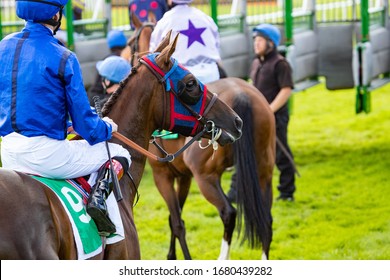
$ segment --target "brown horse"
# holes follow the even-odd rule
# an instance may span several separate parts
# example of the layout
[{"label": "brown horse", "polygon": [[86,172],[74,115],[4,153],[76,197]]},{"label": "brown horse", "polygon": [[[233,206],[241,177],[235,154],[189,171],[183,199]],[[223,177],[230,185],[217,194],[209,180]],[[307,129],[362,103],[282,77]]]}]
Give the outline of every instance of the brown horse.
[{"label": "brown horse", "polygon": [[[185,259],[191,259],[191,257],[185,237],[185,227],[181,217],[181,213],[190,188],[192,177],[194,177],[204,197],[217,208],[224,226],[224,232],[219,259],[229,259],[229,251],[236,220],[236,210],[227,200],[221,188],[221,177],[226,168],[236,165],[237,185],[239,196],[237,200],[239,229],[244,225],[244,235],[243,240],[248,240],[251,248],[262,246],[262,258],[267,260],[272,237],[272,218],[271,214],[272,198],[272,176],[275,160],[275,131],[274,116],[262,94],[253,86],[238,78],[227,78],[208,84],[208,88],[215,92],[220,93],[219,98],[223,100],[237,112],[241,118],[245,118],[243,136],[234,146],[230,145],[219,147],[215,153],[211,145],[208,149],[202,149],[193,143],[184,153],[172,162],[166,163],[149,160],[153,173],[155,183],[169,210],[169,223],[171,230],[171,240],[167,259],[176,259],[175,240],[179,240]],[[129,45],[131,50],[137,50],[129,55],[148,52],[152,24],[148,24],[149,28],[144,28],[135,15],[134,20],[136,39],[130,40]],[[156,143],[168,153],[176,151],[189,140],[182,136],[175,140],[156,139]],[[160,149],[150,144],[149,150],[154,153],[161,153]],[[206,146],[205,139],[201,146]]]},{"label": "brown horse", "polygon": [[[242,121],[234,111],[209,91],[201,90],[201,85],[197,85],[194,76],[188,72],[181,79],[171,80],[164,74],[168,72],[173,75],[182,68],[170,57],[174,51],[177,37],[170,45],[168,36],[158,48],[159,54],[142,60],[133,69],[132,73],[120,84],[120,88],[112,95],[103,108],[103,115],[107,115],[119,125],[119,132],[143,148],[148,148],[150,136],[155,129],[169,129],[171,125],[171,103],[166,100],[174,100],[178,102],[190,112],[195,115],[193,119],[200,119],[192,126],[199,128],[194,133],[205,130],[211,123],[223,130],[221,136],[218,140],[220,144],[227,144],[233,142],[241,136]],[[77,253],[71,225],[59,200],[53,193],[41,184],[27,175],[2,168],[0,172],[0,253],[0,259],[77,259]],[[146,162],[146,156],[134,149],[128,147],[133,160],[130,169],[133,180],[128,176],[123,176],[120,183],[123,199],[118,203],[125,231],[125,239],[117,243],[106,246],[103,253],[95,258],[102,259],[140,259],[140,248],[135,224],[133,218],[133,205]],[[192,104],[184,100],[195,96],[201,96],[202,103],[206,108],[202,111],[194,110]],[[192,135],[178,126],[173,129],[185,135]],[[174,90],[179,84],[182,88],[179,98]],[[204,137],[210,137],[214,130],[209,129]],[[172,84],[172,90],[167,90],[167,83]],[[153,65],[147,63],[148,60],[153,62]]]},{"label": "brown horse", "polygon": [[[172,162],[164,163],[153,161],[149,161],[152,168],[155,183],[160,193],[166,202],[170,212],[169,223],[171,230],[171,238],[168,259],[176,259],[175,239],[178,238],[185,259],[192,259],[185,238],[185,227],[181,215],[193,176],[202,193],[208,201],[217,208],[224,226],[224,232],[219,259],[228,259],[230,246],[235,225],[236,215],[238,215],[238,229],[244,228],[243,241],[247,240],[252,248],[262,247],[262,259],[268,259],[270,246],[272,238],[272,218],[271,214],[272,198],[272,177],[275,160],[275,128],[274,117],[267,102],[257,89],[243,80],[236,78],[225,78],[207,85],[213,92],[219,92],[219,98],[233,108],[243,120],[244,124],[242,137],[232,145],[220,146],[215,152],[212,144],[206,149],[202,148],[208,145],[208,140],[203,139],[200,145],[193,144],[179,157]],[[235,165],[237,196],[237,212],[228,201],[221,187],[221,177],[224,171]],[[175,140],[166,140],[158,138],[156,142],[169,153],[176,150],[187,140],[182,136]],[[151,145],[148,149],[154,153],[158,153],[158,149]]]}]

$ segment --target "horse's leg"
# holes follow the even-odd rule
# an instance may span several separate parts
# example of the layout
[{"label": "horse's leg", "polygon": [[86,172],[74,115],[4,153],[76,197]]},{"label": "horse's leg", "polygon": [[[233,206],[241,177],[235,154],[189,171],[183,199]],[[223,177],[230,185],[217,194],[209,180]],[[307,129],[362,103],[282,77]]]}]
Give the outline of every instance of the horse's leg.
[{"label": "horse's leg", "polygon": [[141,258],[141,254],[139,240],[137,230],[134,221],[133,217],[133,213],[131,213],[131,217],[127,219],[129,224],[125,225],[124,224],[125,229],[126,239],[125,238],[126,242],[127,253],[128,251],[127,257],[125,257],[125,259],[136,260],[140,260]]},{"label": "horse's leg", "polygon": [[[236,218],[236,209],[228,202],[227,198],[222,189],[221,184],[221,177],[226,168],[233,165],[232,149],[228,147],[219,147],[215,154],[211,148],[206,149],[202,149],[197,145],[191,145],[189,148],[184,154],[183,158],[186,165],[191,171],[202,193],[206,199],[218,209],[219,214],[224,226],[224,231],[219,259],[229,259],[230,246],[235,226]],[[208,141],[204,139],[202,141],[202,146],[206,146]]]},{"label": "horse's leg", "polygon": [[191,259],[191,258],[186,240],[186,232],[184,220],[181,219],[181,215],[186,199],[188,196],[189,191],[191,183],[192,176],[181,176],[177,178],[177,196],[179,204],[180,210],[180,216],[181,226],[178,231],[176,235],[180,243],[185,260],[186,259]]},{"label": "horse's leg", "polygon": [[125,222],[123,219],[125,231],[125,239],[119,242],[113,243],[115,244],[110,244],[106,245],[104,253],[104,260],[140,260],[141,256],[138,235],[133,220],[132,219]]},{"label": "horse's leg", "polygon": [[170,243],[169,249],[167,257],[168,260],[175,260],[177,259],[176,252],[176,237],[173,232],[173,227],[174,229],[173,223],[171,217],[171,215],[169,215],[168,221],[171,232]]},{"label": "horse's leg", "polygon": [[[176,238],[179,240],[182,250],[185,259],[191,259],[188,247],[185,238],[185,228],[184,223],[181,218],[181,211],[189,191],[192,175],[188,168],[184,163],[183,158],[179,156],[172,163],[161,163],[153,161],[149,161],[152,168],[155,183],[160,193],[165,201],[170,213],[169,218],[169,224],[171,231],[170,247],[167,258],[170,259],[177,259],[176,252]],[[160,145],[169,153],[173,153],[185,144],[185,137],[182,136],[175,140],[160,140]],[[152,153],[157,154],[161,152],[154,146],[150,144],[149,149]],[[175,178],[177,181],[177,192],[175,192],[174,183]]]},{"label": "horse's leg", "polygon": [[130,202],[122,200],[119,203],[121,210],[121,215],[125,232],[125,245],[120,244],[116,244],[121,247],[117,249],[117,254],[116,259],[120,259],[141,260],[141,254],[139,240],[137,231],[136,226],[134,222],[134,217],[132,207],[134,201],[130,201]]},{"label": "horse's leg", "polygon": [[177,237],[182,247],[183,253],[185,259],[191,259],[191,257],[185,239],[185,230],[183,221],[181,219],[181,209],[174,187],[174,178],[173,174],[167,174],[167,172],[159,172],[162,170],[154,170],[155,178],[155,182],[158,189],[161,195],[165,201],[170,213],[169,218],[169,223],[171,230],[171,235],[170,246],[167,258],[170,260],[175,260],[177,259],[176,255],[175,240]]},{"label": "horse's leg", "polygon": [[166,166],[153,166],[152,164],[153,170],[154,180],[157,188],[164,200],[168,208],[170,214],[169,215],[168,221],[171,231],[170,245],[167,257],[168,260],[177,260],[176,253],[175,241],[176,237],[175,232],[181,225],[180,218],[180,211],[176,197],[174,187],[174,176],[169,170]]},{"label": "horse's leg", "polygon": [[225,260],[229,259],[230,249],[231,242],[235,226],[236,218],[236,211],[228,201],[221,187],[220,180],[220,175],[216,174],[198,174],[194,173],[194,176],[201,191],[205,198],[218,209],[220,217],[223,223],[224,227],[224,232],[222,241],[220,254],[218,258],[220,260]]},{"label": "horse's leg", "polygon": [[[127,188],[121,187],[122,191],[123,197],[128,197],[130,198],[129,202],[124,199],[118,202],[119,209],[121,214],[121,217],[125,234],[125,239],[119,242],[112,244],[107,245],[104,252],[104,259],[117,260],[127,259],[134,260],[140,260],[141,256],[139,240],[138,235],[134,221],[133,206],[135,194],[128,192],[135,192],[135,190],[131,188]],[[124,176],[121,182],[121,186],[132,184],[128,176]]]}]

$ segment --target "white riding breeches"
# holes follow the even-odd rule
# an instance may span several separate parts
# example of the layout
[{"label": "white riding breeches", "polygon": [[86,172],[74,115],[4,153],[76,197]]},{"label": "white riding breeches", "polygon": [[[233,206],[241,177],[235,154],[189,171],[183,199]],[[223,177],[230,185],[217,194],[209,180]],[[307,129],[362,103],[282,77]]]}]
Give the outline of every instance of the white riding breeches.
[{"label": "white riding breeches", "polygon": [[[12,133],[2,138],[1,147],[1,159],[3,168],[12,169],[18,171],[56,179],[70,179],[88,175],[97,171],[108,159],[106,147],[104,142],[93,145],[84,140],[68,141],[70,140],[57,140],[45,136],[27,137],[17,133]],[[112,143],[109,143],[111,157],[119,156],[127,158],[130,166],[131,162],[131,158],[129,152],[120,145]]]}]

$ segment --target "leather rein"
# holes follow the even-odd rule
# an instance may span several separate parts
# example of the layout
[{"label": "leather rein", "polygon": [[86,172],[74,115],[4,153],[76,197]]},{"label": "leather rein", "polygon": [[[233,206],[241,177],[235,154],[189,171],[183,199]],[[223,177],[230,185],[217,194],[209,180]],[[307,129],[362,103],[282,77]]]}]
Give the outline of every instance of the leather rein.
[{"label": "leather rein", "polygon": [[[131,147],[150,159],[155,160],[161,162],[171,162],[178,156],[188,148],[193,142],[198,141],[206,133],[211,133],[212,135],[211,139],[209,142],[215,145],[223,130],[215,127],[215,123],[211,120],[204,117],[210,110],[215,103],[218,98],[214,92],[211,100],[207,105],[203,113],[201,114],[195,111],[187,104],[182,101],[177,95],[177,94],[173,88],[168,91],[175,95],[175,96],[179,101],[199,122],[203,124],[203,129],[199,132],[189,141],[181,148],[177,152],[170,154],[163,149],[155,140],[155,136],[150,142],[150,143],[155,145],[164,155],[164,157],[159,157],[150,152],[118,132],[113,132],[113,137],[114,137]],[[138,68],[141,64],[145,65],[154,75],[162,85],[165,94],[167,92],[166,87],[167,79],[170,77],[163,76],[158,72],[146,61],[140,57],[138,65],[132,68],[132,74],[136,72]],[[177,67],[176,63],[173,67]],[[172,69],[167,73],[171,73]]]}]

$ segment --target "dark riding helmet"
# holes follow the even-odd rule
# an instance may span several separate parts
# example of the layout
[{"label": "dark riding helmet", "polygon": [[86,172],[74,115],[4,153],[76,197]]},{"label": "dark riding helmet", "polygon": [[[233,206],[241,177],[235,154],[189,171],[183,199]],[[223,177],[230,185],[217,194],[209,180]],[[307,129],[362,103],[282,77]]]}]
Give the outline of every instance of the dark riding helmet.
[{"label": "dark riding helmet", "polygon": [[68,0],[16,0],[16,13],[18,17],[27,21],[40,22],[44,22],[51,19],[56,13],[63,9],[63,7],[67,4]]},{"label": "dark riding helmet", "polygon": [[260,36],[266,38],[267,40],[271,40],[274,44],[275,48],[279,46],[280,42],[281,36],[279,29],[275,26],[271,24],[263,23],[265,24],[261,24],[253,28],[253,38],[257,36]]}]

